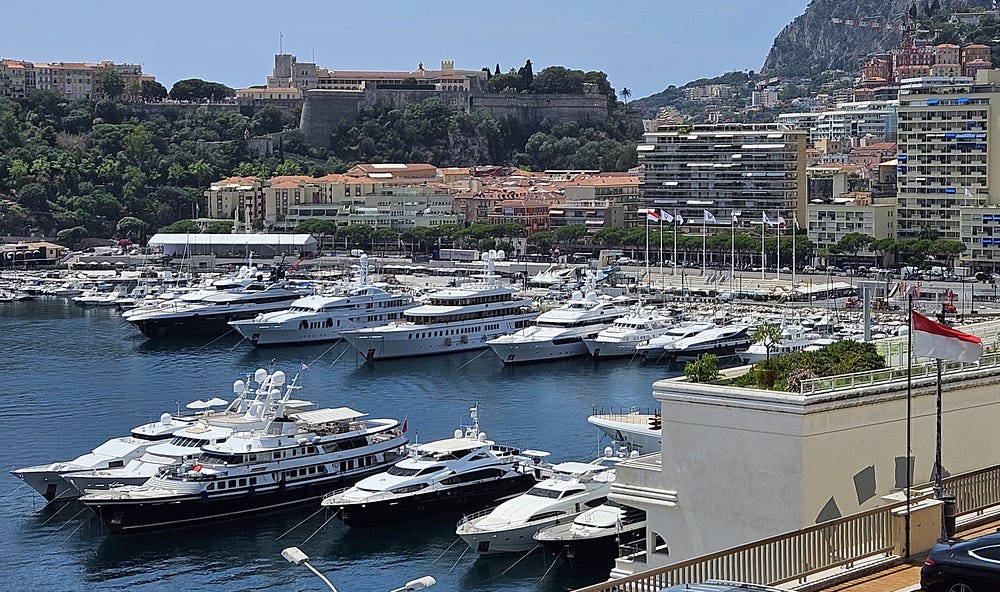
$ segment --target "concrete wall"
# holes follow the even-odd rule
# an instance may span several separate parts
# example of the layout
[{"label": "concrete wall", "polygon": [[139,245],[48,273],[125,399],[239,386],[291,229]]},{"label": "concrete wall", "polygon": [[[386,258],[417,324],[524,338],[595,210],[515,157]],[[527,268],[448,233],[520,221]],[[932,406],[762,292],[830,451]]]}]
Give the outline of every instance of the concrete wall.
[{"label": "concrete wall", "polygon": [[343,122],[352,123],[357,121],[362,102],[363,95],[359,92],[324,90],[309,90],[305,94],[300,121],[300,127],[307,142],[315,146],[327,146],[330,140],[330,136],[336,126]]},{"label": "concrete wall", "polygon": [[[681,380],[665,380],[654,383],[654,395],[661,403],[663,419],[662,485],[657,489],[676,491],[676,505],[668,508],[649,502],[649,531],[661,534],[671,549],[669,556],[653,555],[649,567],[675,562],[797,529],[828,519],[881,506],[882,497],[899,491],[905,485],[906,399],[905,381],[807,396],[691,383]],[[1000,368],[987,367],[945,376],[942,429],[944,474],[957,474],[1000,463],[1000,449],[989,436],[1000,422],[1000,405],[994,384]],[[935,381],[933,376],[914,380],[911,427],[915,486],[930,482],[935,458]],[[648,500],[654,500],[659,493],[650,490]]]},{"label": "concrete wall", "polygon": [[525,121],[537,122],[546,119],[558,122],[572,121],[589,122],[597,122],[606,120],[608,116],[607,101],[606,96],[598,94],[556,95],[506,94],[485,94],[471,96],[471,109],[486,109],[494,118],[509,117]]}]

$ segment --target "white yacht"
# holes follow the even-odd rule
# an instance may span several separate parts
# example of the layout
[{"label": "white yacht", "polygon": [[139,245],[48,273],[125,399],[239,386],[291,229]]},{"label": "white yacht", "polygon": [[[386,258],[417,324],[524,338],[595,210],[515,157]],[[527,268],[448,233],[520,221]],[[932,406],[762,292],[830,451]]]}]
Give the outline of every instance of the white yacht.
[{"label": "white yacht", "polygon": [[411,446],[408,457],[396,463],[385,472],[365,478],[350,488],[332,493],[323,499],[322,505],[337,508],[337,516],[350,526],[359,526],[394,523],[435,512],[457,511],[469,506],[485,504],[504,497],[524,492],[540,478],[546,467],[540,460],[549,453],[530,450],[523,451],[488,440],[485,433],[479,431],[479,405],[471,408],[472,425],[457,429],[452,438]]},{"label": "white yacht", "polygon": [[498,284],[494,266],[494,254],[485,252],[482,259],[486,265],[486,273],[479,276],[480,282],[460,285],[431,293],[424,304],[403,311],[403,320],[376,327],[343,331],[341,336],[355,349],[370,360],[448,353],[487,348],[487,341],[498,336],[514,332],[527,325],[539,314],[530,299],[516,297],[514,288]]},{"label": "white yacht", "polygon": [[232,330],[228,325],[229,321],[252,318],[262,313],[285,309],[294,301],[313,291],[290,282],[278,281],[273,282],[255,281],[238,290],[216,290],[210,294],[194,293],[179,299],[165,302],[155,307],[138,307],[123,313],[123,318],[136,327],[149,338],[167,338],[205,336],[220,336]]},{"label": "white yacht", "polygon": [[210,519],[233,518],[317,500],[330,491],[349,486],[366,476],[382,471],[397,460],[408,439],[396,419],[365,419],[365,414],[346,407],[289,413],[284,409],[295,386],[294,381],[279,398],[269,398],[268,403],[276,408],[272,418],[263,429],[236,433],[223,442],[204,446],[198,459],[173,467],[166,467],[141,485],[116,487],[107,490],[87,491],[79,500],[93,510],[113,533],[202,523]]},{"label": "white yacht", "polygon": [[535,534],[534,538],[551,552],[569,562],[592,567],[595,562],[602,562],[610,569],[621,545],[627,545],[642,539],[645,535],[646,523],[646,511],[634,508],[609,500],[602,505],[579,514],[571,523],[563,523],[542,529]]},{"label": "white yacht", "polygon": [[[820,335],[810,332],[802,325],[786,325],[781,325],[781,341],[770,346],[770,357],[779,356],[783,354],[803,351],[818,339]],[[754,342],[739,356],[746,364],[754,364],[767,358],[768,354],[767,348],[761,342]]]},{"label": "white yacht", "polygon": [[368,256],[362,255],[360,260],[358,283],[345,294],[333,295],[310,295],[294,301],[288,309],[260,314],[252,319],[231,321],[228,325],[256,346],[261,346],[341,340],[341,331],[379,326],[401,319],[404,311],[417,305],[411,295],[391,293],[369,281]]},{"label": "white yacht", "polygon": [[628,312],[627,308],[605,296],[599,296],[591,290],[585,297],[580,291],[575,291],[570,300],[560,307],[545,312],[538,316],[535,323],[512,334],[504,335],[489,341],[488,346],[507,364],[557,359],[583,355],[589,353],[583,339],[594,338],[616,320]]},{"label": "white yacht", "polygon": [[[267,403],[274,395],[275,389],[279,389],[284,385],[285,375],[280,371],[270,373],[262,367],[245,380],[234,381],[235,399],[223,412],[200,413],[196,422],[173,433],[171,439],[148,447],[142,455],[131,459],[122,467],[104,468],[66,473],[61,475],[81,494],[87,490],[105,489],[125,485],[140,485],[165,467],[176,466],[190,458],[199,456],[204,446],[212,444],[221,444],[236,432],[263,428],[273,417],[276,407]],[[292,400],[286,403],[285,409],[304,409],[312,406],[312,402]],[[193,409],[204,409],[217,402],[226,403],[219,399],[206,402],[196,401],[186,405]],[[256,388],[251,388],[252,381],[256,383]]]},{"label": "white yacht", "polygon": [[538,483],[523,494],[502,503],[497,507],[464,517],[458,524],[456,532],[473,550],[482,555],[504,553],[515,553],[528,551],[537,544],[533,537],[537,531],[557,524],[571,522],[580,513],[603,504],[606,500],[615,476],[614,465],[605,458],[592,463],[568,462],[556,464],[552,468],[553,476]]},{"label": "white yacht", "polygon": [[680,339],[692,336],[715,327],[715,323],[702,321],[684,321],[673,326],[661,335],[639,343],[636,347],[636,352],[647,360],[657,360],[664,356],[664,347],[671,344]]},{"label": "white yacht", "polygon": [[600,410],[588,417],[587,421],[598,428],[611,439],[619,445],[630,451],[636,451],[641,454],[647,454],[662,451],[662,420],[659,413],[643,412],[637,409],[618,412]]},{"label": "white yacht", "polygon": [[670,359],[695,359],[703,354],[728,355],[743,351],[751,344],[752,339],[749,333],[749,325],[733,324],[712,328],[689,337],[685,337],[663,347],[663,356]]},{"label": "white yacht", "polygon": [[638,344],[666,333],[672,326],[670,319],[666,316],[663,310],[634,308],[630,313],[615,320],[612,325],[601,331],[593,338],[587,338],[583,341],[590,355],[596,358],[622,357],[635,355]]}]

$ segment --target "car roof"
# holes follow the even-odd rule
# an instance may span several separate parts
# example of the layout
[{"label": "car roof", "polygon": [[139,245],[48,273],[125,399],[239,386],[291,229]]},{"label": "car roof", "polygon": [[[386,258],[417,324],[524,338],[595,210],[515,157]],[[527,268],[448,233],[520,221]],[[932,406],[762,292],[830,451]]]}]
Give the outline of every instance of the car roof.
[{"label": "car roof", "polygon": [[957,540],[938,544],[935,549],[952,550],[970,548],[974,548],[986,545],[1000,545],[1000,532],[994,532],[971,539],[963,540]]}]

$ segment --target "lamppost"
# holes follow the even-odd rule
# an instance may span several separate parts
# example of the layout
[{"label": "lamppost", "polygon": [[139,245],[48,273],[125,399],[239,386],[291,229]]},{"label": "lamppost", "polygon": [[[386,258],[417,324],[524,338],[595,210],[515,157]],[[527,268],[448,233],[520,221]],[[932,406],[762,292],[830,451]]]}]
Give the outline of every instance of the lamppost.
[{"label": "lamppost", "polygon": [[[312,566],[309,562],[309,557],[297,547],[292,546],[283,550],[281,554],[287,561],[295,565],[303,565],[323,581],[331,591],[337,592],[337,590],[331,581],[323,574]],[[408,582],[403,586],[392,590],[389,592],[407,592],[419,590],[435,585],[437,580],[430,576],[424,576]]]}]

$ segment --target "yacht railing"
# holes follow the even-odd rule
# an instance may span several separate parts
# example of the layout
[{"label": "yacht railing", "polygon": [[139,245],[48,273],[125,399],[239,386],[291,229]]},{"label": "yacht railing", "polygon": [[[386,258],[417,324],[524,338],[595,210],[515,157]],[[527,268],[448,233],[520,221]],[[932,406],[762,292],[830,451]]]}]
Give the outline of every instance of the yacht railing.
[{"label": "yacht railing", "polygon": [[[904,547],[904,529],[895,527],[898,516],[907,506],[903,501],[714,553],[582,588],[575,592],[655,592],[667,586],[704,581],[711,578],[813,590],[851,579],[852,575],[879,565],[886,566],[901,563],[905,558],[896,553]],[[1000,465],[945,478],[944,489],[956,497],[957,531],[967,530],[1000,515]],[[911,500],[912,505],[931,497],[929,483],[913,488],[921,494]],[[638,563],[646,560],[643,551],[628,557]],[[910,554],[919,554],[927,550],[914,548]]]}]

